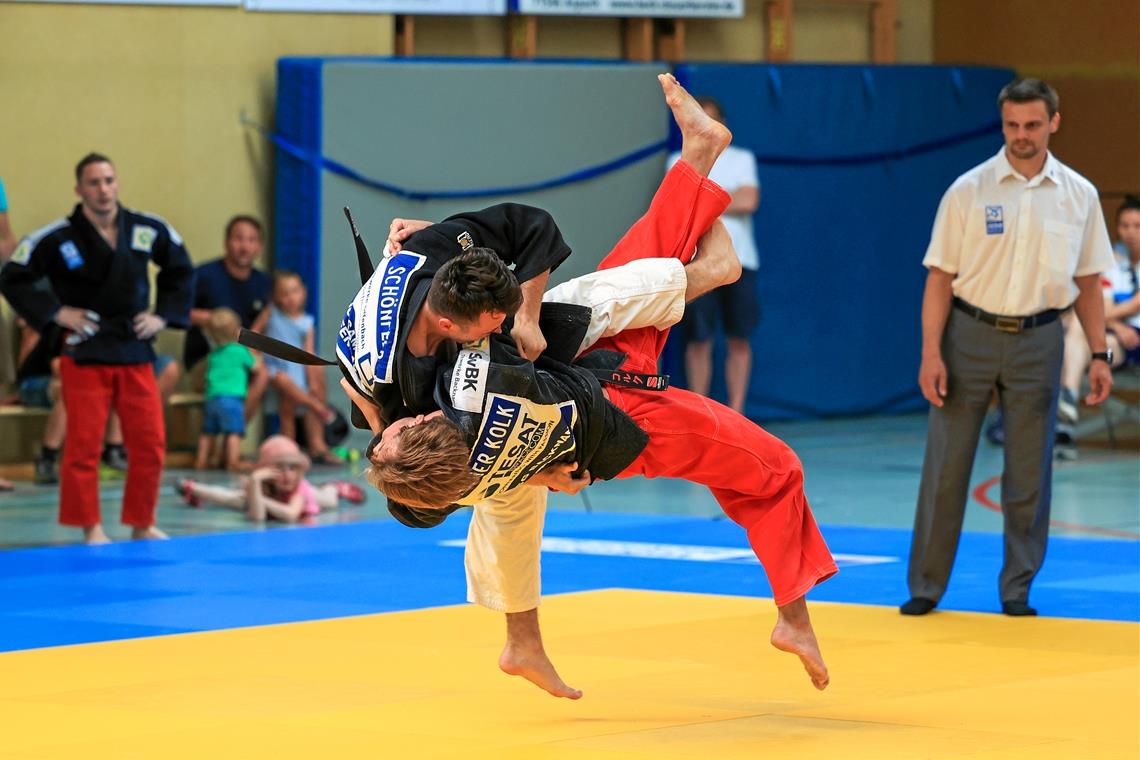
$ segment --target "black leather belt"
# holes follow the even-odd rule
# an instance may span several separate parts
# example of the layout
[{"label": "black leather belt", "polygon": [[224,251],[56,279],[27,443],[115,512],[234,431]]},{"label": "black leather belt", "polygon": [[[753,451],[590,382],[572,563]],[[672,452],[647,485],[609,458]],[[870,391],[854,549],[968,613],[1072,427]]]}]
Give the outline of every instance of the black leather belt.
[{"label": "black leather belt", "polygon": [[1016,334],[1028,329],[1044,325],[1055,321],[1061,314],[1063,310],[1053,309],[1047,310],[1034,315],[1025,317],[996,315],[985,311],[970,304],[955,296],[952,301],[954,307],[974,318],[995,327],[999,331]]}]

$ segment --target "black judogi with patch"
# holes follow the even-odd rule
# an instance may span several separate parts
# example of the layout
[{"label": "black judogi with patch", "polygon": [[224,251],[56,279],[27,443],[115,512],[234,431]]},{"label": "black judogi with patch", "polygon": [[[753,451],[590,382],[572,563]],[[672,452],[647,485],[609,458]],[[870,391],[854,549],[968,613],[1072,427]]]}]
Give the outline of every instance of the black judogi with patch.
[{"label": "black judogi with patch", "polygon": [[113,249],[77,206],[70,216],[24,238],[0,273],[0,291],[32,328],[40,332],[51,323],[61,305],[88,309],[100,315],[99,332],[78,345],[64,349],[79,364],[127,365],[152,362],[155,357],[151,340],[141,340],[135,336],[132,323],[135,316],[150,309],[149,264],[157,265],[155,314],[163,318],[169,327],[186,327],[193,293],[193,269],[180,235],[160,217],[119,207],[117,222],[117,246]]},{"label": "black judogi with patch", "polygon": [[[422,308],[433,276],[444,263],[472,247],[492,248],[513,270],[520,283],[549,270],[554,270],[571,252],[550,214],[540,209],[507,202],[476,212],[459,214],[411,235],[398,254],[383,259],[353,300],[343,318],[337,341],[337,359],[346,378],[363,396],[374,400],[386,425],[401,417],[431,411],[431,393],[438,365],[436,357],[413,357],[406,349],[408,327]],[[437,359],[444,361],[453,358],[457,347],[445,342]]]}]

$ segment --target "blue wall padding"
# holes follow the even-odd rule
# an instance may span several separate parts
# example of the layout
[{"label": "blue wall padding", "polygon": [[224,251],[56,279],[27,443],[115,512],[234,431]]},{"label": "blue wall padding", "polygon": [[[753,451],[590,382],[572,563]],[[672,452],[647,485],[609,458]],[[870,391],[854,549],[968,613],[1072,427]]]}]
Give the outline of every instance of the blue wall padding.
[{"label": "blue wall padding", "polygon": [[[307,311],[319,314],[320,282],[321,182],[320,169],[278,149],[276,155],[275,217],[274,256],[275,268],[290,269],[300,273],[308,291]],[[282,137],[300,148],[318,154],[322,151],[322,102],[323,58],[283,58],[278,61],[278,84],[276,121],[278,132]]]},{"label": "blue wall padding", "polygon": [[[956,177],[997,152],[1002,143],[995,99],[1001,87],[1014,77],[1009,69],[896,66],[695,64],[678,66],[677,77],[693,94],[715,96],[723,106],[736,143],[757,153],[763,198],[754,225],[762,262],[758,288],[764,318],[753,340],[754,369],[745,412],[757,420],[908,411],[926,408],[916,385],[921,343],[920,308],[926,270],[921,266],[939,199]],[[671,339],[665,365],[673,375],[683,374],[679,331]]]}]

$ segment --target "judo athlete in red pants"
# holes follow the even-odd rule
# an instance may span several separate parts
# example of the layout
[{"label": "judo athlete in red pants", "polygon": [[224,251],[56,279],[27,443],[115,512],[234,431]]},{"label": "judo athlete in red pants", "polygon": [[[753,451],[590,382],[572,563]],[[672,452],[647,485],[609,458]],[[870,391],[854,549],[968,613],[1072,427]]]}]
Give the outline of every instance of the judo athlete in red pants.
[{"label": "judo athlete in red pants", "polygon": [[[128,462],[121,521],[131,527],[134,539],[166,538],[154,523],[165,449],[163,412],[152,367],[154,335],[166,326],[184,326],[188,323],[193,283],[193,268],[179,234],[161,218],[127,209],[119,204],[116,170],[108,157],[90,153],[76,166],[76,192],[82,200],[69,217],[25,237],[0,273],[0,291],[35,330],[54,322],[68,331],[61,363],[62,400],[67,411],[67,427],[61,471],[60,523],[83,528],[86,543],[108,543],[101,521],[98,475],[105,426],[112,406],[121,419]],[[149,265],[157,265],[155,308],[150,310]]]},{"label": "judo athlete in red pants", "polygon": [[[649,391],[607,387],[612,404],[627,412],[646,439],[634,455],[622,461],[622,453],[601,446],[589,451],[586,428],[597,410],[581,408],[573,431],[581,446],[575,453],[599,477],[660,476],[682,477],[709,484],[729,515],[744,526],[770,577],[780,611],[771,642],[780,649],[798,654],[816,687],[824,688],[829,680],[802,597],[807,589],[835,573],[835,567],[803,496],[801,464],[788,447],[730,409],[685,391]],[[562,682],[542,648],[535,611],[512,599],[514,589],[538,588],[538,540],[530,537],[541,532],[541,510],[526,511],[524,498],[508,506],[506,497],[540,484],[574,492],[589,482],[589,474],[571,477],[574,465],[561,464],[547,469],[522,486],[487,499],[483,480],[473,484],[469,493],[450,496],[459,503],[476,505],[467,550],[469,594],[475,585],[476,602],[508,612],[508,642],[499,663],[507,673],[522,675],[554,695],[575,698],[581,693]],[[712,162],[698,151],[695,160],[664,181],[649,211],[602,264],[613,271],[597,273],[603,283],[618,276],[616,268],[645,256],[669,257],[686,264],[698,237],[727,206],[728,195],[703,178]],[[629,352],[623,371],[652,374],[668,324],[631,330],[601,340],[597,347]],[[455,424],[430,414],[390,424],[371,453],[375,466],[393,458],[416,459],[417,425],[430,437],[432,428]],[[718,249],[734,260],[730,240],[719,225],[701,240],[703,253],[689,268],[716,258]],[[511,363],[508,341],[493,341],[487,364],[492,379],[498,368]],[[461,438],[458,451],[444,452],[433,439],[440,465],[466,467],[468,450]],[[701,128],[674,99],[669,101],[684,134]],[[589,288],[571,281],[548,299],[575,302],[574,293]],[[566,401],[542,395],[527,397],[538,403],[527,411],[541,416],[541,407]],[[682,299],[671,325],[683,309],[686,288],[660,292],[660,298]],[[545,384],[558,376],[558,369],[539,360]],[[390,496],[415,505],[408,490],[385,488]],[[498,586],[507,591],[480,599],[480,585]],[[620,429],[601,435],[609,443],[626,433]],[[447,501],[424,499],[417,506],[440,507]],[[425,482],[456,482],[427,472]],[[460,407],[446,407],[449,417],[464,418]],[[515,363],[503,376],[518,377],[521,368]],[[590,304],[597,311],[608,304],[595,297]],[[512,576],[528,576],[534,581],[518,583]],[[701,439],[704,447],[693,445],[693,435]],[[704,456],[694,450],[701,448],[714,450]]]}]

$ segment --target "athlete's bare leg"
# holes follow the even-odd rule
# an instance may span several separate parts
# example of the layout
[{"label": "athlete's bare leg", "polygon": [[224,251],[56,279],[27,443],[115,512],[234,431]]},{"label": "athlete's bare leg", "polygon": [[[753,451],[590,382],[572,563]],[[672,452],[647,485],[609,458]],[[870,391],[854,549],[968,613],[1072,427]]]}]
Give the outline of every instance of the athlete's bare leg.
[{"label": "athlete's bare leg", "polygon": [[798,655],[814,686],[821,691],[829,685],[829,674],[821,654],[810,620],[805,597],[801,597],[791,603],[778,607],[778,620],[771,636],[771,644],[779,650]]},{"label": "athlete's bare leg", "polygon": [[741,274],[742,268],[729,234],[722,221],[718,219],[698,241],[696,257],[685,268],[687,282],[685,296],[686,303],[691,302],[700,296],[718,287],[736,282]]},{"label": "athlete's bare leg", "polygon": [[583,695],[580,690],[571,688],[560,678],[543,647],[536,608],[523,612],[506,614],[507,626],[507,643],[500,657],[499,666],[505,673],[525,678],[554,696],[578,700]]},{"label": "athlete's bare leg", "polygon": [[731,142],[732,134],[725,126],[708,115],[700,105],[677,81],[670,73],[658,75],[667,103],[682,134],[681,159],[687,162],[702,176],[707,177],[718,157]]}]

